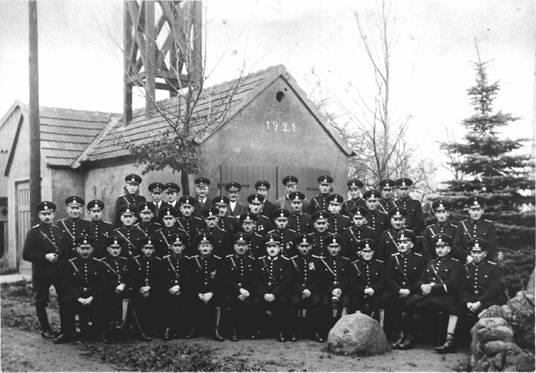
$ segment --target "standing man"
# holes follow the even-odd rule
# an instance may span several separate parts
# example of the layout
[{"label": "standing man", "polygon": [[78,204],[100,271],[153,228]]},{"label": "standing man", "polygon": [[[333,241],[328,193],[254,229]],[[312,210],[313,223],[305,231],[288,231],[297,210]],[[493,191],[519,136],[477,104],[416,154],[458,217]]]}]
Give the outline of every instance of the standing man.
[{"label": "standing man", "polygon": [[227,214],[232,217],[237,218],[242,214],[248,211],[248,209],[246,205],[239,202],[239,194],[238,194],[241,189],[241,184],[233,181],[226,184],[225,187],[229,200],[229,204]]},{"label": "standing man", "polygon": [[390,220],[390,227],[383,231],[378,241],[378,249],[375,256],[379,259],[386,261],[390,258],[392,254],[396,253],[398,250],[398,245],[396,239],[398,232],[405,227],[405,210],[399,207],[395,207],[389,212]]},{"label": "standing man", "polygon": [[130,174],[125,177],[125,184],[124,188],[125,194],[117,198],[114,207],[114,218],[113,223],[116,228],[121,224],[120,221],[120,216],[119,209],[124,205],[128,205],[135,206],[144,201],[145,201],[145,197],[139,195],[140,190],[140,186],[142,179],[139,175],[135,174]]},{"label": "standing man", "polygon": [[[292,175],[288,175],[282,179],[282,183],[285,188],[285,195],[276,200],[276,204],[279,205],[279,208],[290,210],[290,193],[297,191],[298,177]],[[304,204],[305,207],[305,201]]]},{"label": "standing man", "polygon": [[65,327],[63,313],[61,281],[65,265],[70,253],[68,244],[59,228],[53,225],[54,217],[56,209],[56,205],[49,201],[43,201],[37,204],[37,210],[40,223],[32,227],[27,234],[23,250],[23,259],[32,263],[32,278],[33,288],[35,292],[35,307],[41,330],[41,337],[51,339],[56,337],[56,333],[51,329],[46,312],[46,308],[49,298],[49,290],[52,285],[56,291],[60,305],[60,318],[63,328]]},{"label": "standing man", "polygon": [[323,210],[328,210],[329,203],[328,198],[332,190],[333,177],[326,175],[322,175],[317,178],[318,184],[319,194],[312,198],[307,208],[307,212],[311,215],[318,211]]},{"label": "standing man", "polygon": [[328,211],[330,212],[329,221],[329,226],[330,232],[337,235],[341,234],[343,230],[351,225],[351,219],[347,216],[341,214],[341,210],[343,202],[343,197],[337,194],[332,194],[327,198],[328,206]]},{"label": "standing man", "polygon": [[207,178],[203,177],[199,177],[194,180],[195,188],[195,192],[194,196],[195,200],[194,209],[194,216],[202,217],[202,213],[204,209],[210,206],[210,201],[208,197],[209,188],[211,181]]},{"label": "standing man", "polygon": [[365,204],[368,211],[369,219],[368,217],[367,222],[368,226],[372,228],[375,232],[376,236],[376,241],[380,236],[382,234],[383,230],[387,228],[389,223],[389,217],[387,213],[382,212],[379,208],[380,204],[379,200],[380,196],[379,192],[374,190],[370,190],[364,193]]},{"label": "standing man", "polygon": [[154,208],[154,220],[158,217],[160,209],[165,202],[162,200],[164,188],[164,184],[160,182],[154,182],[150,184],[148,188],[151,195],[152,200],[151,203],[153,204]]},{"label": "standing man", "polygon": [[362,181],[355,179],[351,179],[347,182],[349,199],[343,202],[342,209],[341,213],[346,216],[350,216],[350,211],[358,207],[365,207],[365,200],[361,197],[362,193],[362,189],[364,185]]},{"label": "standing man", "polygon": [[296,231],[288,227],[288,218],[290,214],[288,210],[280,209],[276,209],[273,214],[272,217],[275,228],[269,231],[268,233],[277,235],[279,237],[279,241],[282,247],[281,255],[287,259],[297,254],[296,249],[296,242],[297,236]]},{"label": "standing man", "polygon": [[199,217],[193,215],[194,211],[194,206],[196,202],[195,198],[191,196],[183,196],[178,200],[179,205],[179,209],[180,213],[177,219],[177,223],[178,227],[186,231],[189,237],[190,246],[186,248],[185,255],[189,256],[197,254],[197,249],[194,244],[195,239],[201,230],[205,228],[205,224],[203,220]]},{"label": "standing man", "polygon": [[179,197],[178,198],[178,193],[179,193],[181,189],[176,183],[170,182],[165,184],[165,188],[167,196],[166,206],[167,205],[178,209],[178,203],[177,201]]},{"label": "standing man", "polygon": [[260,180],[255,182],[256,193],[264,197],[264,201],[263,206],[261,212],[264,215],[270,217],[272,216],[274,210],[278,208],[275,204],[268,200],[268,193],[270,189],[270,183],[265,180]]},{"label": "standing man", "polygon": [[448,221],[451,208],[448,202],[440,199],[433,202],[432,205],[432,209],[437,222],[426,227],[423,234],[422,245],[424,258],[426,263],[431,259],[435,257],[435,250],[433,244],[434,237],[438,234],[443,234],[449,236],[452,240],[458,227]]},{"label": "standing man", "polygon": [[215,207],[219,209],[218,216],[218,223],[220,227],[228,232],[231,236],[239,231],[239,226],[238,221],[236,218],[226,215],[229,207],[229,198],[225,196],[218,196],[213,199],[212,204]]},{"label": "standing man", "polygon": [[249,213],[250,211],[256,218],[256,230],[261,236],[265,236],[272,228],[272,223],[269,217],[265,216],[261,212],[264,200],[263,196],[259,194],[255,193],[250,195],[247,197]]},{"label": "standing man", "polygon": [[401,178],[396,181],[396,185],[398,194],[398,198],[395,202],[397,206],[402,207],[406,212],[406,224],[408,228],[414,231],[417,236],[421,235],[424,227],[424,218],[421,203],[417,200],[411,198],[409,194],[409,189],[413,184],[413,180],[406,178]]},{"label": "standing man", "polygon": [[110,237],[113,230],[113,225],[102,220],[104,205],[103,201],[96,199],[91,201],[86,205],[90,216],[90,234],[93,238],[94,242],[94,257],[99,259],[106,256],[106,242],[109,236]]},{"label": "standing man", "polygon": [[296,192],[291,192],[288,196],[290,203],[290,214],[288,218],[289,224],[289,228],[293,229],[299,234],[307,234],[311,232],[313,228],[311,216],[304,212],[304,204],[305,196],[303,193],[295,191]]},{"label": "standing man", "polygon": [[343,255],[347,257],[352,261],[360,257],[359,244],[361,240],[368,239],[372,239],[376,242],[376,235],[373,229],[366,225],[368,214],[366,207],[357,207],[350,211],[350,215],[353,223],[352,225],[344,229],[341,235],[343,242]]},{"label": "standing man", "polygon": [[137,211],[135,207],[130,205],[122,205],[118,211],[120,218],[121,225],[113,230],[112,234],[117,237],[122,250],[121,251],[121,256],[128,258],[140,254],[140,241],[145,236],[134,224]]},{"label": "standing man", "polygon": [[386,214],[393,208],[397,206],[396,205],[393,194],[393,189],[395,185],[394,181],[390,179],[385,179],[380,181],[378,185],[380,190],[381,196],[379,203],[379,210]]},{"label": "standing man", "polygon": [[138,213],[139,220],[136,226],[144,236],[152,237],[155,231],[161,228],[161,224],[154,221],[155,214],[154,211],[155,206],[150,202],[146,201],[136,206]]},{"label": "standing man", "polygon": [[81,197],[75,196],[70,196],[65,201],[68,218],[58,220],[57,225],[66,237],[70,245],[70,257],[76,257],[76,249],[75,240],[78,236],[91,234],[91,227],[89,222],[81,218],[83,207],[85,203]]}]

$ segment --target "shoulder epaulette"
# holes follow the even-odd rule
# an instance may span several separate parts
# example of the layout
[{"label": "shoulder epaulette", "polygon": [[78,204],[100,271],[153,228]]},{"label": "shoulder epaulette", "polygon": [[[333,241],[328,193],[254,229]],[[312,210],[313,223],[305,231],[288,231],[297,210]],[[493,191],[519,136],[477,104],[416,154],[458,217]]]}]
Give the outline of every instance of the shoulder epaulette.
[{"label": "shoulder epaulette", "polygon": [[199,257],[199,255],[198,254],[190,256],[190,258],[193,258],[191,259]]},{"label": "shoulder epaulette", "polygon": [[254,236],[255,235],[259,237],[262,238],[264,237],[257,232],[254,232]]},{"label": "shoulder epaulette", "polygon": [[172,255],[169,254],[162,257],[165,258],[166,258],[166,259],[170,257]]},{"label": "shoulder epaulette", "polygon": [[39,227],[39,224],[35,224],[37,225],[32,226],[32,228],[36,228]]},{"label": "shoulder epaulette", "polygon": [[249,255],[247,256],[253,260],[256,260],[256,258],[252,255]]},{"label": "shoulder epaulette", "polygon": [[213,257],[219,260],[221,260],[221,257],[217,256],[218,255],[213,255]]},{"label": "shoulder epaulette", "polygon": [[262,256],[257,259],[265,259],[266,257],[266,255]]},{"label": "shoulder epaulette", "polygon": [[188,259],[186,260],[190,260],[193,258],[190,256],[184,255],[184,258]]},{"label": "shoulder epaulette", "polygon": [[161,227],[161,224],[157,222],[153,222],[153,224],[155,224],[157,226]]},{"label": "shoulder epaulette", "polygon": [[292,259],[290,260],[297,258],[298,256],[299,255],[295,255],[291,257],[288,259]]},{"label": "shoulder epaulette", "polygon": [[384,263],[384,261],[379,259],[375,259],[375,261],[382,263]]},{"label": "shoulder epaulette", "polygon": [[320,255],[312,254],[312,257],[320,259],[318,258],[322,258],[322,256]]},{"label": "shoulder epaulette", "polygon": [[223,229],[225,228],[217,227],[220,231],[228,233],[227,232],[227,230]]},{"label": "shoulder epaulette", "polygon": [[287,257],[283,254],[282,254],[279,256],[285,260],[290,261],[290,258]]},{"label": "shoulder epaulette", "polygon": [[466,222],[470,219],[464,219],[459,222],[461,223],[462,222]]},{"label": "shoulder epaulette", "polygon": [[489,264],[496,265],[498,264],[495,262],[487,260],[489,261],[487,261]]},{"label": "shoulder epaulette", "polygon": [[451,223],[449,223],[449,225],[455,228],[459,227],[458,226],[458,225]]},{"label": "shoulder epaulette", "polygon": [[265,215],[261,214],[261,217],[263,217],[267,219],[268,219],[270,218]]},{"label": "shoulder epaulette", "polygon": [[451,257],[451,259],[457,262],[459,262],[459,259]]},{"label": "shoulder epaulette", "polygon": [[192,218],[199,220],[199,221],[203,221],[200,217],[196,216],[195,216]]},{"label": "shoulder epaulette", "polygon": [[225,256],[228,258],[231,257],[235,254],[229,254]]},{"label": "shoulder epaulette", "polygon": [[345,256],[341,256],[341,258],[345,260],[350,261],[350,259],[349,258]]},{"label": "shoulder epaulette", "polygon": [[266,233],[272,233],[276,230],[274,229],[270,230]]},{"label": "shoulder epaulette", "polygon": [[350,262],[353,264],[354,264],[360,261],[359,257],[358,259],[357,259],[353,261]]},{"label": "shoulder epaulette", "polygon": [[72,258],[68,260],[71,262],[73,262],[78,258]]},{"label": "shoulder epaulette", "polygon": [[135,258],[137,258],[135,259],[140,258],[140,254],[133,256],[133,260]]},{"label": "shoulder epaulette", "polygon": [[488,219],[483,219],[484,221],[489,223],[493,223],[493,221]]},{"label": "shoulder epaulette", "polygon": [[296,233],[296,230],[292,229],[293,228],[288,228],[289,231]]},{"label": "shoulder epaulette", "polygon": [[396,256],[400,255],[399,254],[398,252],[396,253],[391,254],[391,257]]},{"label": "shoulder epaulette", "polygon": [[163,260],[159,257],[157,256],[156,256],[154,256],[155,259],[159,261]]},{"label": "shoulder epaulette", "polygon": [[93,260],[98,262],[102,261],[94,257],[92,257]]},{"label": "shoulder epaulette", "polygon": [[417,252],[414,252],[414,254],[420,257],[424,256],[423,255]]},{"label": "shoulder epaulette", "polygon": [[123,256],[118,256],[119,258],[127,260],[127,258]]}]

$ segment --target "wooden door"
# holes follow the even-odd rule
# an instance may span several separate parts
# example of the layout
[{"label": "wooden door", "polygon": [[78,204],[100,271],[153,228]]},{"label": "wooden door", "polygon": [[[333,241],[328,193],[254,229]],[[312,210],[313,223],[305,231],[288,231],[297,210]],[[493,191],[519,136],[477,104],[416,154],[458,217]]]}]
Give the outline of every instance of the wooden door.
[{"label": "wooden door", "polygon": [[17,264],[19,272],[25,274],[31,274],[31,263],[22,259],[22,252],[24,243],[27,233],[31,229],[30,208],[30,195],[29,182],[27,181],[16,183],[16,238]]}]

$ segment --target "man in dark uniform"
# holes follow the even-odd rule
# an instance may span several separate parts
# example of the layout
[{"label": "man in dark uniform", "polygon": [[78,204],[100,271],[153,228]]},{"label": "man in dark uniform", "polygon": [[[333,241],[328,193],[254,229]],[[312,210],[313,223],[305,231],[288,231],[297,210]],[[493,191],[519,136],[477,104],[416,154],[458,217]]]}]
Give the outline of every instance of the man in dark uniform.
[{"label": "man in dark uniform", "polygon": [[167,198],[166,199],[166,205],[178,209],[178,200],[179,196],[178,195],[181,190],[180,186],[175,183],[171,182],[169,182],[165,184],[164,189],[165,189]]},{"label": "man in dark uniform", "polygon": [[262,206],[264,201],[264,197],[259,194],[250,194],[247,198],[248,204],[249,213],[250,211],[256,218],[256,230],[261,236],[265,236],[272,228],[272,223],[269,217],[266,216],[261,213]]},{"label": "man in dark uniform", "polygon": [[228,197],[224,196],[218,196],[213,199],[212,204],[215,207],[219,209],[218,218],[218,223],[220,227],[228,232],[233,235],[239,231],[238,219],[227,215],[228,205],[229,205],[229,201]]},{"label": "man in dark uniform", "polygon": [[343,201],[343,197],[337,194],[332,194],[327,197],[328,207],[328,211],[330,212],[329,221],[329,227],[330,233],[337,234],[337,235],[341,234],[343,230],[351,225],[352,223],[351,219],[347,216],[341,214],[342,205]]},{"label": "man in dark uniform", "polygon": [[[290,211],[291,207],[290,193],[298,191],[297,190],[298,178],[292,175],[288,175],[282,179],[282,183],[285,188],[285,195],[276,200],[276,204],[280,208],[285,209]],[[305,201],[303,201],[304,205],[305,208]]]},{"label": "man in dark uniform", "polygon": [[281,209],[277,209],[273,212],[273,216],[272,216],[275,227],[276,228],[271,230],[267,233],[278,235],[279,239],[282,249],[281,255],[288,259],[289,258],[297,254],[295,244],[297,236],[296,231],[288,227],[288,218],[290,214],[288,210]]},{"label": "man in dark uniform", "polygon": [[348,189],[349,199],[343,202],[342,209],[341,213],[346,216],[350,216],[350,212],[354,209],[358,207],[365,207],[365,201],[362,197],[362,189],[364,185],[362,181],[355,179],[350,179],[347,183]]},{"label": "man in dark uniform", "polygon": [[454,236],[454,255],[462,262],[470,261],[471,257],[466,249],[470,240],[478,238],[488,241],[488,258],[491,260],[502,260],[502,253],[497,254],[497,246],[496,233],[494,224],[491,220],[485,219],[482,216],[485,208],[484,201],[481,197],[476,196],[471,198],[467,202],[469,219],[462,220],[459,225]]},{"label": "man in dark uniform", "polygon": [[188,328],[192,316],[189,308],[192,301],[191,284],[190,284],[192,273],[191,261],[184,254],[188,238],[184,232],[180,232],[171,236],[169,240],[170,244],[169,254],[162,256],[163,264],[165,268],[164,281],[165,294],[164,297],[165,321],[164,340],[169,340],[174,337],[184,336]]},{"label": "man in dark uniform", "polygon": [[348,290],[350,298],[350,304],[349,309],[352,313],[357,310],[378,320],[383,328],[384,314],[383,304],[381,302],[385,285],[384,281],[385,267],[383,260],[374,258],[375,242],[370,239],[365,239],[360,241],[359,246],[361,257],[351,262],[348,274]]},{"label": "man in dark uniform", "polygon": [[328,239],[330,234],[329,229],[329,218],[330,212],[321,210],[317,212],[312,215],[313,227],[313,232],[311,233],[313,244],[312,254],[324,256],[328,253],[327,252]]},{"label": "man in dark uniform", "polygon": [[106,256],[106,241],[111,234],[114,228],[111,223],[107,223],[102,220],[104,205],[103,201],[96,199],[91,201],[86,205],[90,216],[90,231],[89,233],[92,237],[94,241],[94,257],[99,259]]},{"label": "man in dark uniform", "polygon": [[136,206],[138,213],[139,221],[135,225],[140,231],[145,236],[152,237],[156,230],[162,227],[159,222],[155,222],[154,204],[147,201],[145,201]]},{"label": "man in dark uniform", "polygon": [[382,233],[378,241],[378,248],[376,257],[382,260],[387,260],[390,256],[398,251],[398,246],[396,241],[396,237],[399,231],[405,227],[405,210],[399,207],[394,207],[389,213],[391,226]]},{"label": "man in dark uniform", "polygon": [[65,322],[65,327],[61,334],[55,339],[54,343],[64,343],[72,339],[75,333],[75,317],[78,313],[82,339],[88,340],[91,336],[91,332],[89,322],[92,319],[95,330],[99,333],[101,340],[105,340],[103,316],[101,312],[105,289],[106,284],[102,264],[92,256],[93,251],[92,238],[87,236],[80,236],[75,239],[76,250],[79,256],[69,260],[66,266],[65,272],[62,283],[63,289],[63,302]]},{"label": "man in dark uniform", "polygon": [[189,237],[191,245],[186,249],[185,255],[190,256],[197,254],[197,248],[195,247],[194,240],[197,236],[200,231],[205,228],[205,224],[203,220],[199,217],[193,215],[194,211],[194,206],[196,203],[196,199],[190,196],[183,196],[178,199],[180,213],[177,219],[177,223],[178,227],[186,231]]},{"label": "man in dark uniform", "polygon": [[322,304],[328,304],[319,289],[323,267],[319,256],[311,255],[312,245],[312,241],[310,235],[302,234],[297,237],[298,254],[290,258],[290,262],[294,271],[293,289],[290,300],[293,308],[292,330],[291,340],[297,340],[298,335],[304,335],[309,334],[314,339],[319,342],[323,342],[324,338],[319,327],[322,322]]},{"label": "man in dark uniform", "polygon": [[128,303],[131,291],[130,280],[128,271],[129,265],[127,258],[120,256],[121,250],[117,237],[111,235],[106,242],[107,255],[100,260],[103,265],[105,283],[104,300],[102,306],[102,310],[104,325],[104,336],[106,341],[110,340],[112,332],[121,328],[126,320]]},{"label": "man in dark uniform", "polygon": [[160,211],[160,215],[159,220],[163,222],[163,227],[155,231],[152,237],[156,250],[155,255],[162,258],[164,256],[169,254],[173,237],[178,234],[185,234],[188,238],[184,243],[188,249],[190,241],[188,233],[177,224],[179,214],[178,210],[170,206],[164,206]]},{"label": "man in dark uniform", "polygon": [[113,223],[116,228],[121,225],[120,218],[121,214],[119,212],[120,208],[125,205],[135,206],[144,201],[145,201],[145,197],[139,195],[140,190],[140,186],[142,179],[139,175],[135,174],[130,174],[125,177],[125,184],[124,188],[125,194],[117,198],[114,207],[114,216]]},{"label": "man in dark uniform", "polygon": [[406,227],[414,231],[417,236],[421,235],[424,227],[424,217],[421,204],[418,200],[412,199],[409,193],[409,188],[413,185],[413,181],[408,178],[401,178],[396,181],[397,193],[398,198],[395,202],[397,206],[402,207],[406,212]]},{"label": "man in dark uniform", "polygon": [[323,210],[328,210],[328,204],[329,206],[328,197],[332,190],[333,177],[327,175],[323,175],[318,177],[317,181],[318,181],[319,194],[312,198],[310,202],[307,207],[307,212],[311,215],[318,211]]},{"label": "man in dark uniform", "polygon": [[163,292],[165,281],[165,269],[162,259],[154,255],[155,248],[151,237],[145,237],[140,240],[141,254],[132,257],[130,271],[132,278],[133,297],[135,312],[137,313],[142,331],[141,335],[142,339],[147,340],[160,334],[162,330],[162,306]]},{"label": "man in dark uniform", "polygon": [[256,230],[256,222],[257,218],[251,212],[247,212],[240,215],[239,219],[239,223],[241,231],[244,232],[247,238],[249,246],[249,250],[248,254],[256,258],[264,255],[265,251],[264,242],[264,238]]},{"label": "man in dark uniform", "polygon": [[441,199],[432,202],[432,208],[437,222],[426,227],[423,234],[422,242],[423,254],[426,262],[435,257],[435,249],[433,245],[433,239],[438,234],[443,234],[448,236],[453,240],[457,227],[457,226],[449,222],[449,218],[451,207],[449,202]]},{"label": "man in dark uniform", "polygon": [[58,220],[56,224],[63,233],[70,245],[70,257],[74,257],[77,256],[75,242],[76,237],[83,235],[87,235],[91,234],[90,222],[81,218],[83,207],[85,202],[81,197],[75,196],[71,196],[65,199],[66,210],[69,217]]},{"label": "man in dark uniform", "polygon": [[[254,303],[258,309],[262,310],[266,314],[271,314],[274,328],[277,332],[277,338],[280,342],[284,342],[289,328],[288,322],[289,322],[290,311],[289,296],[292,284],[292,271],[288,260],[280,256],[281,248],[277,235],[268,234],[265,239],[266,255],[258,258],[256,267],[254,271],[254,282],[255,296]],[[262,329],[266,330],[266,322]]]},{"label": "man in dark uniform", "polygon": [[49,299],[49,292],[50,286],[53,286],[58,296],[58,303],[60,303],[60,319],[64,328],[63,308],[61,304],[63,292],[62,291],[61,282],[66,261],[69,257],[69,246],[63,234],[58,227],[53,224],[56,207],[54,203],[47,201],[43,201],[37,204],[37,210],[40,223],[31,228],[26,237],[23,250],[23,259],[32,263],[32,281],[35,294],[35,307],[41,330],[41,336],[48,339],[56,338],[56,333],[51,329],[46,312],[46,306]]},{"label": "man in dark uniform", "polygon": [[365,192],[363,196],[365,200],[365,204],[369,214],[367,221],[367,225],[374,229],[376,236],[376,240],[378,240],[382,232],[388,227],[389,223],[389,217],[387,213],[380,212],[379,205],[380,192],[374,190],[370,190]]},{"label": "man in dark uniform", "polygon": [[396,183],[390,179],[385,179],[380,181],[378,185],[381,195],[379,202],[379,206],[378,207],[380,211],[386,214],[393,208],[397,206],[393,195],[393,189]]},{"label": "man in dark uniform", "polygon": [[113,230],[112,234],[117,237],[122,248],[121,255],[128,258],[140,254],[140,240],[146,236],[135,226],[135,223],[137,211],[135,207],[130,205],[122,205],[117,212],[120,218],[121,225]]},{"label": "man in dark uniform", "polygon": [[290,193],[287,197],[290,202],[290,214],[288,218],[289,224],[289,228],[293,229],[299,234],[307,234],[312,232],[312,221],[311,216],[304,212],[304,204],[305,196],[303,193],[295,191]]},{"label": "man in dark uniform", "polygon": [[443,311],[449,313],[449,319],[447,329],[447,333],[453,334],[457,322],[458,300],[459,292],[463,279],[463,267],[459,260],[450,256],[452,241],[448,236],[437,234],[434,240],[434,244],[436,249],[437,258],[431,260],[426,266],[419,281],[419,288],[418,292],[409,296],[407,304],[409,309],[409,313],[413,315],[413,321],[412,332],[409,333],[404,344],[399,347],[402,349],[406,349],[414,347],[414,332],[415,326],[419,324],[419,320],[421,315],[436,311]]},{"label": "man in dark uniform", "polygon": [[373,239],[376,243],[376,233],[372,228],[366,225],[367,222],[368,212],[365,207],[356,207],[349,212],[353,224],[343,230],[341,235],[343,242],[343,250],[342,254],[347,257],[352,261],[359,258],[359,241],[366,239]]},{"label": "man in dark uniform", "polygon": [[229,197],[229,203],[227,213],[227,215],[237,218],[243,213],[248,211],[247,206],[239,201],[239,193],[241,189],[241,184],[233,181],[226,184],[225,187],[227,194],[228,199]]},{"label": "man in dark uniform", "polygon": [[231,341],[238,341],[239,337],[244,335],[248,336],[252,339],[256,339],[255,328],[255,323],[258,316],[258,311],[253,308],[252,300],[254,295],[253,278],[253,273],[255,266],[255,258],[247,254],[249,250],[249,240],[247,236],[244,232],[238,232],[233,237],[233,247],[234,253],[226,256],[222,262],[222,277],[224,293],[224,302],[226,319],[231,329]]},{"label": "man in dark uniform", "polygon": [[222,288],[221,269],[221,258],[213,254],[212,236],[202,232],[198,237],[196,244],[199,254],[191,257],[193,270],[192,281],[192,290],[193,296],[192,311],[192,315],[194,315],[193,328],[186,337],[193,337],[203,324],[209,324],[213,329],[213,338],[218,341],[224,341],[220,331],[221,317]]},{"label": "man in dark uniform", "polygon": [[193,205],[194,209],[194,216],[201,217],[204,209],[210,206],[210,201],[208,197],[209,189],[211,182],[208,178],[203,177],[199,177],[194,180],[195,189],[194,200],[195,201]]},{"label": "man in dark uniform", "polygon": [[232,238],[227,231],[218,226],[218,216],[219,210],[214,207],[204,208],[203,213],[204,221],[206,225],[206,228],[199,232],[205,232],[212,237],[213,253],[218,256],[223,258],[227,255],[232,253]]},{"label": "man in dark uniform", "polygon": [[396,331],[400,336],[393,345],[393,349],[397,349],[404,345],[409,332],[408,328],[413,316],[409,314],[406,305],[406,301],[409,295],[419,292],[419,280],[426,264],[422,255],[413,251],[413,248],[417,239],[413,231],[406,229],[402,229],[397,234],[398,252],[393,254],[388,260],[386,268],[386,290],[381,302],[392,314]]},{"label": "man in dark uniform", "polygon": [[151,195],[152,200],[151,202],[154,208],[154,220],[156,221],[157,218],[159,214],[159,212],[161,208],[165,203],[163,200],[163,193],[165,188],[163,183],[159,182],[154,182],[150,184],[149,183],[148,189]]},{"label": "man in dark uniform", "polygon": [[257,194],[261,195],[264,199],[263,206],[261,212],[264,215],[270,217],[273,215],[273,211],[278,208],[275,204],[268,200],[268,193],[270,189],[270,183],[265,180],[260,180],[255,182],[255,189]]},{"label": "man in dark uniform", "polygon": [[[457,312],[453,315],[449,315],[449,321],[457,315],[465,321],[465,329],[470,329],[478,319],[478,314],[482,311],[493,305],[501,305],[505,302],[504,295],[502,291],[501,277],[499,268],[495,262],[486,260],[488,245],[486,241],[478,239],[473,239],[468,242],[468,249],[472,258],[471,262],[465,265],[465,273],[466,277],[461,289],[461,298],[459,303]],[[439,353],[455,352],[454,335],[456,328],[456,322],[448,331],[446,340],[444,344],[434,348]],[[464,333],[469,330],[463,330]]]},{"label": "man in dark uniform", "polygon": [[342,245],[342,240],[339,236],[330,234],[327,243],[326,257],[321,257],[320,260],[323,265],[320,286],[321,292],[328,304],[324,303],[325,317],[322,319],[326,321],[320,327],[321,333],[325,338],[330,329],[340,317],[348,314],[349,298],[347,291],[347,279],[350,268],[350,263],[349,259],[341,255]]}]

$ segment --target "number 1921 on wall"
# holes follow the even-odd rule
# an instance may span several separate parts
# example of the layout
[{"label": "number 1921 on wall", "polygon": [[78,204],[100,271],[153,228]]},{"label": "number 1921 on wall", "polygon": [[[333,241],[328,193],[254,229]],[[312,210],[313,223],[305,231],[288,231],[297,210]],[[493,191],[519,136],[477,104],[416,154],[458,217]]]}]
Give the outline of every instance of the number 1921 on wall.
[{"label": "number 1921 on wall", "polygon": [[280,132],[290,132],[295,133],[296,131],[296,124],[294,123],[281,122],[275,121],[270,121],[268,119],[265,123],[265,127],[267,131]]}]

